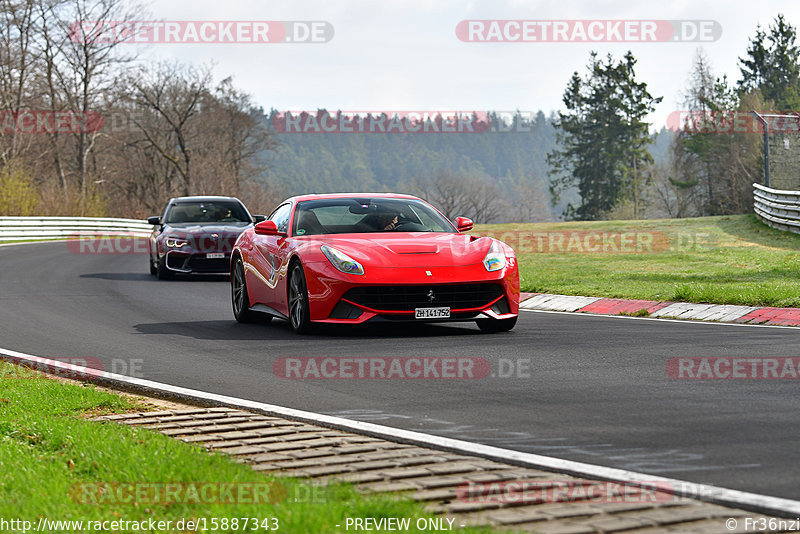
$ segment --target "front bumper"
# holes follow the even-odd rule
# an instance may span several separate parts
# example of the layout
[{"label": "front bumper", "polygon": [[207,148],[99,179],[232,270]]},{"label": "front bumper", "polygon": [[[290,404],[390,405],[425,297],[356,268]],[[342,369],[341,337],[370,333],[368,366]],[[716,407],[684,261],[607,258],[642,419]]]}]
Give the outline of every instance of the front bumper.
[{"label": "front bumper", "polygon": [[196,253],[170,250],[166,252],[165,261],[166,268],[172,271],[178,273],[188,274],[192,273],[203,274],[229,274],[231,255],[230,253],[217,253],[224,255],[221,257],[209,258],[207,253]]},{"label": "front bumper", "polygon": [[[453,268],[415,268],[371,269],[368,277],[341,273],[325,262],[313,262],[305,265],[311,320],[315,322],[357,324],[375,320],[431,322],[468,321],[482,318],[505,319],[517,316],[519,307],[519,278],[516,263],[512,262],[504,270],[488,273],[482,265]],[[451,317],[415,319],[415,308],[449,307]]]}]

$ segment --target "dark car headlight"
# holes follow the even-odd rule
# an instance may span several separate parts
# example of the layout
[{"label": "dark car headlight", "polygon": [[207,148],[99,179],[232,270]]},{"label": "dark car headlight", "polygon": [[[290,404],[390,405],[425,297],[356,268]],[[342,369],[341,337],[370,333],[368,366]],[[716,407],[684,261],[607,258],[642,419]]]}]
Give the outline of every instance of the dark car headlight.
[{"label": "dark car headlight", "polygon": [[165,239],[165,243],[166,247],[171,248],[181,248],[189,244],[188,243],[187,239],[181,238],[169,237]]}]

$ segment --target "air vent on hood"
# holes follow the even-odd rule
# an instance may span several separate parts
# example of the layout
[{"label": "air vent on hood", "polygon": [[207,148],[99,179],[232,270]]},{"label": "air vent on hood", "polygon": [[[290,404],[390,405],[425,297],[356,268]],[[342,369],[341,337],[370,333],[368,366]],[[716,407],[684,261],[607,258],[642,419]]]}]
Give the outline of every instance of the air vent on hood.
[{"label": "air vent on hood", "polygon": [[438,244],[432,243],[397,243],[388,245],[386,247],[393,252],[399,254],[435,254],[439,252],[439,248]]}]

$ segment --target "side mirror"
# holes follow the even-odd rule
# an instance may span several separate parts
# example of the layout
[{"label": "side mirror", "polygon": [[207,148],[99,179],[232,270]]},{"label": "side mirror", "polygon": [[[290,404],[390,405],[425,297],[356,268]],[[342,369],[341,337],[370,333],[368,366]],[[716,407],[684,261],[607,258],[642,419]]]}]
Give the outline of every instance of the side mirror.
[{"label": "side mirror", "polygon": [[161,220],[160,216],[152,216],[154,217],[149,217],[147,220],[148,224],[155,226],[159,225],[161,224]]},{"label": "side mirror", "polygon": [[264,221],[268,218],[267,217],[266,215],[253,215],[254,222],[257,223]]},{"label": "side mirror", "polygon": [[271,220],[266,220],[255,224],[254,230],[257,235],[272,235],[285,236],[286,234],[278,230],[275,222]]},{"label": "side mirror", "polygon": [[456,217],[455,224],[459,232],[465,232],[471,230],[473,227],[473,222],[471,219],[464,217]]}]

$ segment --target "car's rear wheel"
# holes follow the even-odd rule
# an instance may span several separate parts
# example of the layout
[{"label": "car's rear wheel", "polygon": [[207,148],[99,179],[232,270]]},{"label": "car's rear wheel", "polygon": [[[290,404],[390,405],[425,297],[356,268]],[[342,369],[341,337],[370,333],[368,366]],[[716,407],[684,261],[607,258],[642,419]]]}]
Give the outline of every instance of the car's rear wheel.
[{"label": "car's rear wheel", "polygon": [[174,278],[174,272],[168,269],[166,265],[166,256],[165,256],[158,260],[156,271],[157,278],[163,280],[169,280]]},{"label": "car's rear wheel", "polygon": [[289,317],[292,330],[296,333],[301,334],[308,333],[311,329],[309,304],[307,286],[302,264],[298,262],[292,267],[289,283],[288,300],[289,298]]},{"label": "car's rear wheel", "polygon": [[250,311],[250,303],[246,283],[245,271],[242,259],[237,256],[234,261],[233,268],[231,274],[231,290],[233,314],[236,320],[241,323],[253,322],[256,318],[256,312]]},{"label": "car's rear wheel", "polygon": [[482,332],[491,333],[505,332],[511,330],[515,325],[517,321],[517,316],[512,318],[504,319],[479,319],[475,321]]}]

